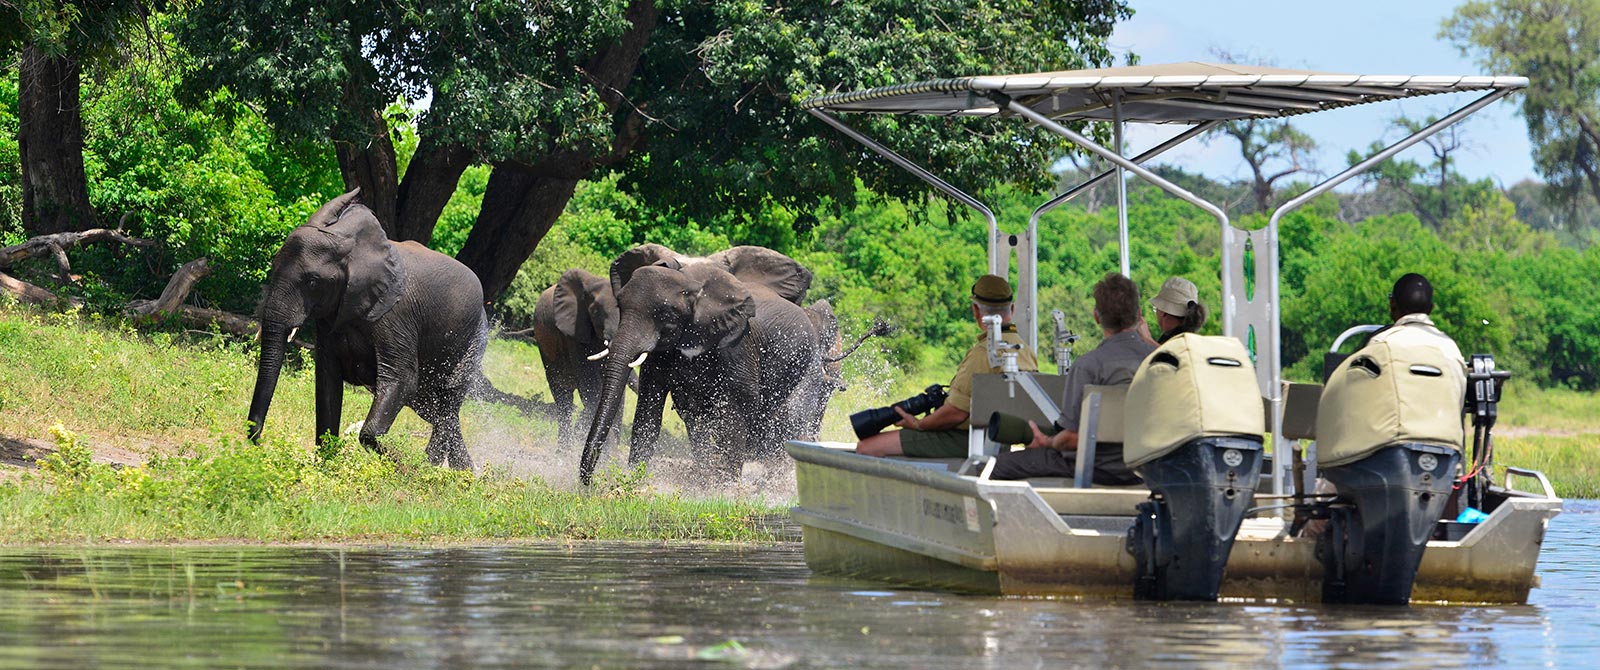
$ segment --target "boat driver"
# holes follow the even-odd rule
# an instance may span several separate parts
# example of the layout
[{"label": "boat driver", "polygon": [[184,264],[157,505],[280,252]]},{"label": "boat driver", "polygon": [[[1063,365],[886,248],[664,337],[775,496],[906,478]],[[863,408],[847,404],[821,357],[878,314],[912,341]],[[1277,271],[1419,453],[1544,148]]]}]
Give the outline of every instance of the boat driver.
[{"label": "boat driver", "polygon": [[1408,344],[1424,344],[1435,347],[1451,359],[1461,364],[1464,372],[1465,361],[1456,343],[1439,329],[1429,317],[1434,308],[1432,284],[1421,274],[1407,273],[1397,280],[1389,296],[1390,316],[1394,323],[1373,333],[1366,343],[1389,341]]},{"label": "boat driver", "polygon": [[887,430],[862,440],[857,444],[856,452],[863,455],[933,458],[964,458],[967,454],[972,385],[972,375],[982,373],[1000,373],[1001,368],[989,366],[987,347],[988,333],[981,322],[985,316],[998,315],[1002,320],[1002,340],[1023,346],[1016,361],[1020,371],[1038,371],[1035,352],[1023,342],[1012,322],[1013,310],[1013,290],[1005,278],[990,274],[980,277],[973,286],[971,295],[972,315],[980,330],[977,342],[967,352],[950,383],[944,404],[925,417],[914,417],[897,405],[892,408],[901,418],[896,424],[901,430]]},{"label": "boat driver", "polygon": [[[1142,324],[1138,287],[1128,278],[1112,271],[1094,286],[1093,293],[1095,304],[1093,315],[1105,337],[1095,349],[1073,361],[1065,382],[1060,426],[1051,426],[1052,434],[1047,434],[1030,421],[1035,440],[1024,449],[997,454],[991,479],[1010,480],[1038,477],[1073,477],[1075,473],[1075,454],[1078,442],[1078,428],[1084,391],[1087,385],[1121,385],[1130,383],[1137,368],[1157,347],[1147,340],[1148,328]],[[1100,443],[1096,449],[1093,480],[1098,485],[1129,485],[1142,482],[1124,463],[1120,444]]]}]

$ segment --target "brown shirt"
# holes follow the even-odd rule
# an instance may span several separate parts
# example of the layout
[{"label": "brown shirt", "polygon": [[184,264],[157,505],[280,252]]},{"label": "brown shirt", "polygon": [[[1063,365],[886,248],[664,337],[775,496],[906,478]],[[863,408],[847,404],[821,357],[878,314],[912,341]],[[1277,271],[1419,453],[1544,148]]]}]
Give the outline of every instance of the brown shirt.
[{"label": "brown shirt", "polygon": [[[976,374],[1001,372],[1000,368],[989,365],[987,350],[988,331],[983,331],[975,344],[967,353],[961,362],[954,377],[950,383],[946,403],[970,414],[972,401],[972,376]],[[1003,324],[1002,329],[1002,339],[1007,342],[1023,345],[1017,360],[1019,369],[1025,371],[1037,371],[1038,367],[1035,353],[1023,341],[1017,333],[1014,324]],[[970,427],[970,420],[964,420],[957,429],[965,431]]]}]

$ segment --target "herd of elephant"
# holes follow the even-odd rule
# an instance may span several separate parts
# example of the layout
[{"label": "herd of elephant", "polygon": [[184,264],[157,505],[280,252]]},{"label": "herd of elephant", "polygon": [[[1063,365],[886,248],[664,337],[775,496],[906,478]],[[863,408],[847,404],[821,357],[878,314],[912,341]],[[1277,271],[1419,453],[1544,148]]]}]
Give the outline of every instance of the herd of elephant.
[{"label": "herd of elephant", "polygon": [[[818,434],[827,402],[840,385],[840,329],[827,300],[804,304],[813,273],[786,255],[763,247],[740,246],[704,257],[688,257],[656,244],[645,244],[622,253],[611,265],[609,279],[575,268],[542,293],[536,305],[534,332],[553,398],[559,445],[571,446],[585,429],[578,479],[588,485],[604,448],[619,430],[625,390],[636,381],[638,399],[629,454],[629,465],[648,463],[659,435],[665,400],[670,396],[707,475],[735,478],[746,461],[781,458],[783,440]],[[503,397],[480,372],[488,330],[481,285],[473,272],[453,259],[414,242],[390,242],[372,211],[359,202],[359,189],[330,200],[292,233],[274,258],[260,308],[262,345],[256,385],[248,417],[250,439],[259,440],[289,341],[307,321],[315,325],[316,436],[338,434],[344,383],[368,387],[375,397],[357,439],[373,450],[406,405],[433,427],[426,451],[431,464],[471,469],[458,414],[467,396]],[[573,421],[575,392],[583,410]]]}]

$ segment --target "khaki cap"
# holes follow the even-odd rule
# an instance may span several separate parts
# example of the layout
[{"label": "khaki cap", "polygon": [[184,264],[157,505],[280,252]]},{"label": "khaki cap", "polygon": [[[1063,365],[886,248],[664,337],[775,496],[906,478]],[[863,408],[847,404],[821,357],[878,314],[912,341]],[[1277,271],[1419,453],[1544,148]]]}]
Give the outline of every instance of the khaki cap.
[{"label": "khaki cap", "polygon": [[1188,280],[1181,277],[1170,277],[1165,282],[1157,295],[1150,299],[1150,305],[1158,311],[1174,316],[1181,317],[1187,315],[1189,302],[1198,302],[1198,292],[1196,286]]},{"label": "khaki cap", "polygon": [[973,286],[972,296],[975,301],[989,305],[1002,305],[1011,303],[1013,299],[1011,286],[1005,278],[990,274],[986,274],[980,277]]}]

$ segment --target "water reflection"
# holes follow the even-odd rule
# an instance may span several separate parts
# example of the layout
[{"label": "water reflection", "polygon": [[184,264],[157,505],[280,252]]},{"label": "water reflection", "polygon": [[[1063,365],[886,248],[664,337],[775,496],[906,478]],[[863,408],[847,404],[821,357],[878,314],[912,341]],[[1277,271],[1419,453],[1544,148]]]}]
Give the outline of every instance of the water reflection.
[{"label": "water reflection", "polygon": [[1600,516],[1594,503],[1574,503],[1553,522],[1539,568],[1544,583],[1528,606],[1376,608],[1280,605],[1084,603],[887,589],[877,584],[810,575],[797,544],[745,547],[637,544],[556,544],[514,547],[425,549],[215,548],[0,550],[0,667],[285,667],[350,668],[430,667],[700,667],[709,661],[754,668],[863,667],[1437,668],[1500,666],[1588,667],[1600,644]]}]

